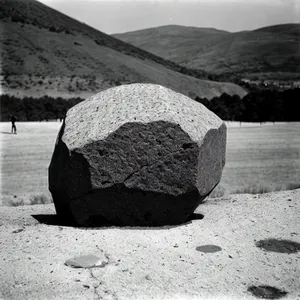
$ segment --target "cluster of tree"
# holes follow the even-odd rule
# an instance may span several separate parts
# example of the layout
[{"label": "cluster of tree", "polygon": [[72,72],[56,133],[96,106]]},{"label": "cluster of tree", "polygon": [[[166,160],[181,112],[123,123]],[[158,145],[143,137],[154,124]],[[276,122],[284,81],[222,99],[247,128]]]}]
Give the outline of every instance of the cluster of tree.
[{"label": "cluster of tree", "polygon": [[33,18],[28,18],[24,15],[18,11],[17,11],[13,8],[10,10],[1,10],[0,15],[0,19],[3,20],[9,20],[12,22],[36,26],[40,28],[46,28],[50,31],[59,33],[64,32],[67,34],[71,34],[71,33],[70,29],[60,25],[50,25],[46,26],[40,22],[39,22],[38,18],[32,17]]},{"label": "cluster of tree", "polygon": [[205,105],[209,109],[219,116],[222,120],[233,121],[256,122],[264,122],[269,121],[273,122],[278,121],[300,121],[300,88],[281,91],[271,90],[260,90],[252,91],[242,98],[236,95],[231,96],[225,93],[220,96],[209,100],[196,97],[195,100]]},{"label": "cluster of tree", "polygon": [[11,115],[16,116],[19,121],[40,121],[54,119],[58,119],[62,120],[66,114],[67,110],[76,104],[84,100],[85,99],[79,98],[74,98],[66,99],[60,98],[55,98],[44,96],[38,99],[30,97],[26,97],[22,99],[13,96],[7,95],[0,95],[1,107],[1,121],[9,121]]},{"label": "cluster of tree", "polygon": [[[203,104],[222,119],[228,121],[259,122],[274,121],[300,121],[300,88],[282,91],[270,90],[260,90],[252,91],[242,98],[236,95],[231,96],[225,93],[219,97],[215,97],[210,100],[203,98],[196,97],[195,100]],[[5,95],[0,95],[1,107],[1,121],[10,121],[10,115],[15,115],[19,121],[39,121],[53,119],[63,119],[68,109],[85,99],[79,98],[69,98],[71,99],[55,98],[45,96],[38,99],[30,97],[21,99],[13,96]]]}]

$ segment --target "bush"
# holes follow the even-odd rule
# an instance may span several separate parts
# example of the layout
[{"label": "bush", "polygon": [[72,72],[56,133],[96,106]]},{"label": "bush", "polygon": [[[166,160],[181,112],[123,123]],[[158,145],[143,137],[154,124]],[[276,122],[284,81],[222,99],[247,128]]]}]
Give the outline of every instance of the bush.
[{"label": "bush", "polygon": [[49,198],[43,194],[37,194],[39,195],[34,195],[30,197],[30,205],[37,205],[44,204],[48,204],[53,202],[52,199]]},{"label": "bush", "polygon": [[25,23],[25,19],[22,17],[18,15],[14,15],[11,17],[11,21],[14,22],[16,22]]},{"label": "bush", "polygon": [[289,190],[300,189],[300,184],[298,183],[290,183],[286,185],[285,188],[287,190]]},{"label": "bush", "polygon": [[50,26],[49,29],[49,31],[54,32],[56,32],[56,30],[55,26]]},{"label": "bush", "polygon": [[96,44],[101,45],[105,45],[105,42],[101,40],[94,40]]},{"label": "bush", "polygon": [[11,206],[15,207],[20,206],[24,206],[25,204],[23,199],[21,199],[17,200],[13,201],[15,200],[9,200],[7,204],[9,205],[7,206]]},{"label": "bush", "polygon": [[225,194],[225,189],[221,186],[217,186],[211,193],[209,196],[209,198],[219,198],[224,196]]},{"label": "bush", "polygon": [[256,185],[245,187],[244,187],[241,189],[239,189],[232,193],[233,194],[260,194],[274,192],[291,190],[300,188],[300,184],[296,183],[288,183],[290,184],[280,185],[279,185],[275,187],[269,187],[261,185]]},{"label": "bush", "polygon": [[268,187],[261,185],[252,185],[254,186],[249,186],[241,188],[232,193],[233,194],[260,194],[272,192],[272,189],[269,187]]}]

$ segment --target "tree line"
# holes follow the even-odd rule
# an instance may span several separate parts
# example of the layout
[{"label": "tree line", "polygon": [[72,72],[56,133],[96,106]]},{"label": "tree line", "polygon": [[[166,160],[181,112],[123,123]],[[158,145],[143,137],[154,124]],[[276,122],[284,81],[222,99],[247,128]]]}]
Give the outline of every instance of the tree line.
[{"label": "tree line", "polygon": [[300,88],[291,89],[282,91],[270,90],[255,90],[251,91],[241,99],[238,95],[231,96],[225,93],[218,97],[208,100],[205,98],[196,97],[195,100],[203,104],[221,118],[226,121],[260,122],[265,122],[269,121],[273,122],[278,121],[300,121]]},{"label": "tree line", "polygon": [[[220,96],[209,100],[205,98],[195,97],[195,101],[200,102],[222,119],[226,121],[261,122],[272,121],[270,122],[281,121],[300,121],[300,88],[282,91],[270,90],[257,90],[251,91],[241,99],[238,95],[231,96],[225,93]],[[22,99],[8,95],[0,95],[1,107],[1,121],[10,121],[10,115],[15,115],[19,121],[38,121],[54,119],[63,119],[68,109],[85,99],[77,98],[64,99],[60,97],[54,98],[48,96],[44,96],[38,99],[30,97],[26,97]]]},{"label": "tree line", "polygon": [[84,99],[78,97],[76,98],[64,99],[60,97],[54,98],[48,96],[44,96],[40,98],[26,97],[22,99],[12,96],[4,94],[0,96],[1,106],[1,121],[10,121],[10,115],[14,115],[19,121],[40,121],[54,119],[63,119],[68,109],[75,105],[84,100]]}]

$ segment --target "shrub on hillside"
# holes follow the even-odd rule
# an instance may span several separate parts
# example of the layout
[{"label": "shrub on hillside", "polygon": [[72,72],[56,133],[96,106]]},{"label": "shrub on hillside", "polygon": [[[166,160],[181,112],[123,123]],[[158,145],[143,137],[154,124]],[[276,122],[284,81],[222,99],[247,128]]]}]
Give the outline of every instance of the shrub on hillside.
[{"label": "shrub on hillside", "polygon": [[50,26],[49,29],[49,31],[54,32],[56,32],[56,30],[55,26]]},{"label": "shrub on hillside", "polygon": [[26,23],[25,22],[25,18],[21,16],[17,15],[12,15],[11,17],[11,21],[14,22]]}]

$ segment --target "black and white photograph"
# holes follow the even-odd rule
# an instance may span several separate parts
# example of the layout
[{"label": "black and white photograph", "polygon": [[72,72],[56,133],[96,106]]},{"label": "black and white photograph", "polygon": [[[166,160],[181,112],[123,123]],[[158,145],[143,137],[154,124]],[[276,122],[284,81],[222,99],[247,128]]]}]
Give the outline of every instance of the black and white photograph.
[{"label": "black and white photograph", "polygon": [[0,0],[0,285],[0,300],[250,300],[267,299],[300,300],[300,0]]}]

